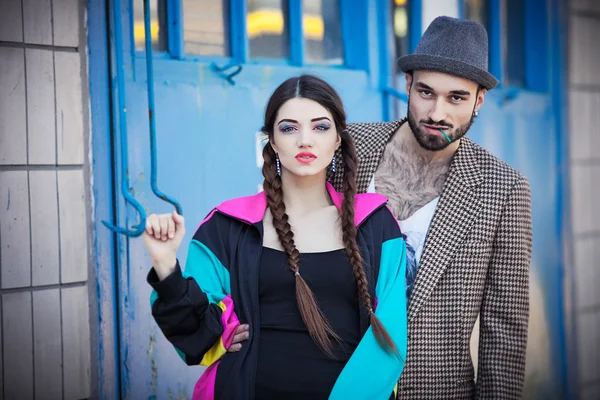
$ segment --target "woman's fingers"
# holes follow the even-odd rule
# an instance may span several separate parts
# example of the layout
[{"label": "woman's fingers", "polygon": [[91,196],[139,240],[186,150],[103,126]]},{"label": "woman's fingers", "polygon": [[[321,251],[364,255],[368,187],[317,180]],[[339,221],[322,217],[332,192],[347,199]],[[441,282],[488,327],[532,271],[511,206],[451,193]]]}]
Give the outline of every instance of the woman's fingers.
[{"label": "woman's fingers", "polygon": [[153,215],[151,219],[151,223],[153,231],[154,238],[160,240],[161,236],[160,223],[158,215]]},{"label": "woman's fingers", "polygon": [[173,211],[172,214],[171,213],[173,219],[177,226],[178,225],[183,225],[184,223],[184,217],[177,213],[177,211]]},{"label": "woman's fingers", "polygon": [[166,241],[176,237],[180,230],[183,232],[185,231],[183,217],[175,213],[171,214],[160,214],[162,215],[153,214],[149,215],[146,220],[146,229],[147,234],[159,240]]},{"label": "woman's fingers", "polygon": [[162,214],[164,215],[160,215],[160,239],[164,241],[166,241],[168,237],[168,227],[169,223],[170,215],[168,215]]},{"label": "woman's fingers", "polygon": [[182,240],[184,235],[185,235],[185,222],[184,217],[180,215],[175,211],[173,211],[171,215],[170,215],[174,224],[174,233],[173,238],[177,241],[178,241]]},{"label": "woman's fingers", "polygon": [[153,215],[150,215],[146,220],[146,230],[147,234],[152,235],[153,235],[153,230],[152,226],[151,219]]},{"label": "woman's fingers", "polygon": [[168,215],[167,217],[168,223],[168,239],[173,239],[175,235],[175,222],[172,217],[172,215]]}]

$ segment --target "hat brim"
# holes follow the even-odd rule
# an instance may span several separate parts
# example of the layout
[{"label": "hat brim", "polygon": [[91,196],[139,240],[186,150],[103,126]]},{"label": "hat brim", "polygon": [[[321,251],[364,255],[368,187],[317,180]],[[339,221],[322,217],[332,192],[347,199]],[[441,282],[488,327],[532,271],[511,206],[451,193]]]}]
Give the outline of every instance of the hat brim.
[{"label": "hat brim", "polygon": [[398,66],[404,73],[415,70],[430,70],[449,74],[471,80],[479,84],[488,90],[492,89],[497,86],[498,81],[493,75],[486,71],[469,64],[449,58],[438,56],[419,54],[410,54],[402,57],[398,59]]}]

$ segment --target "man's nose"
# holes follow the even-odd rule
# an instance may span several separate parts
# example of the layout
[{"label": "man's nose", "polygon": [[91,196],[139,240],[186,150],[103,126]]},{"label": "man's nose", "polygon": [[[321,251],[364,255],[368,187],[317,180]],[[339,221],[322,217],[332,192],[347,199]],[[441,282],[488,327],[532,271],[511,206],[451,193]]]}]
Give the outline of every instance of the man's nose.
[{"label": "man's nose", "polygon": [[447,116],[447,113],[444,102],[442,98],[437,98],[434,102],[432,107],[428,115],[428,117],[432,120],[437,123],[437,122],[445,120]]}]

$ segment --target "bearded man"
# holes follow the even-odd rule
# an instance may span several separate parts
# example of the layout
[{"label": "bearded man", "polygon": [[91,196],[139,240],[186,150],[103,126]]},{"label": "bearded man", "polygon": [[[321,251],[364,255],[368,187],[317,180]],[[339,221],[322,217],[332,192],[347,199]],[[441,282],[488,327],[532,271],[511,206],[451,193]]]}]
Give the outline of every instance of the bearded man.
[{"label": "bearded man", "polygon": [[[407,118],[396,122],[349,124],[348,130],[354,138],[360,160],[358,178],[359,192],[373,191],[386,196],[406,238],[409,257],[407,272],[409,335],[406,365],[399,382],[398,399],[520,399],[523,386],[528,327],[529,297],[529,270],[532,242],[530,187],[524,176],[472,141],[466,136],[484,101],[486,93],[499,83],[487,70],[488,58],[487,33],[481,24],[440,16],[434,20],[423,35],[414,53],[399,59],[399,67],[406,75],[406,91],[409,96]],[[478,368],[475,375],[469,344],[474,325],[480,317]],[[339,191],[342,187],[343,165],[329,177]]]}]

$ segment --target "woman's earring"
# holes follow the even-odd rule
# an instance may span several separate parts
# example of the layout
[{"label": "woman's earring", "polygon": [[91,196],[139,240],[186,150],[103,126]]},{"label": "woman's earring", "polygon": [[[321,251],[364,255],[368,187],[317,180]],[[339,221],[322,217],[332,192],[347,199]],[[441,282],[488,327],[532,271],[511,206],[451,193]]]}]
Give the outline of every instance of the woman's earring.
[{"label": "woman's earring", "polygon": [[276,161],[277,175],[280,176],[281,176],[281,171],[280,160],[278,154],[276,154]]},{"label": "woman's earring", "polygon": [[332,161],[332,167],[331,169],[335,174],[336,170],[336,159],[334,154]]}]

